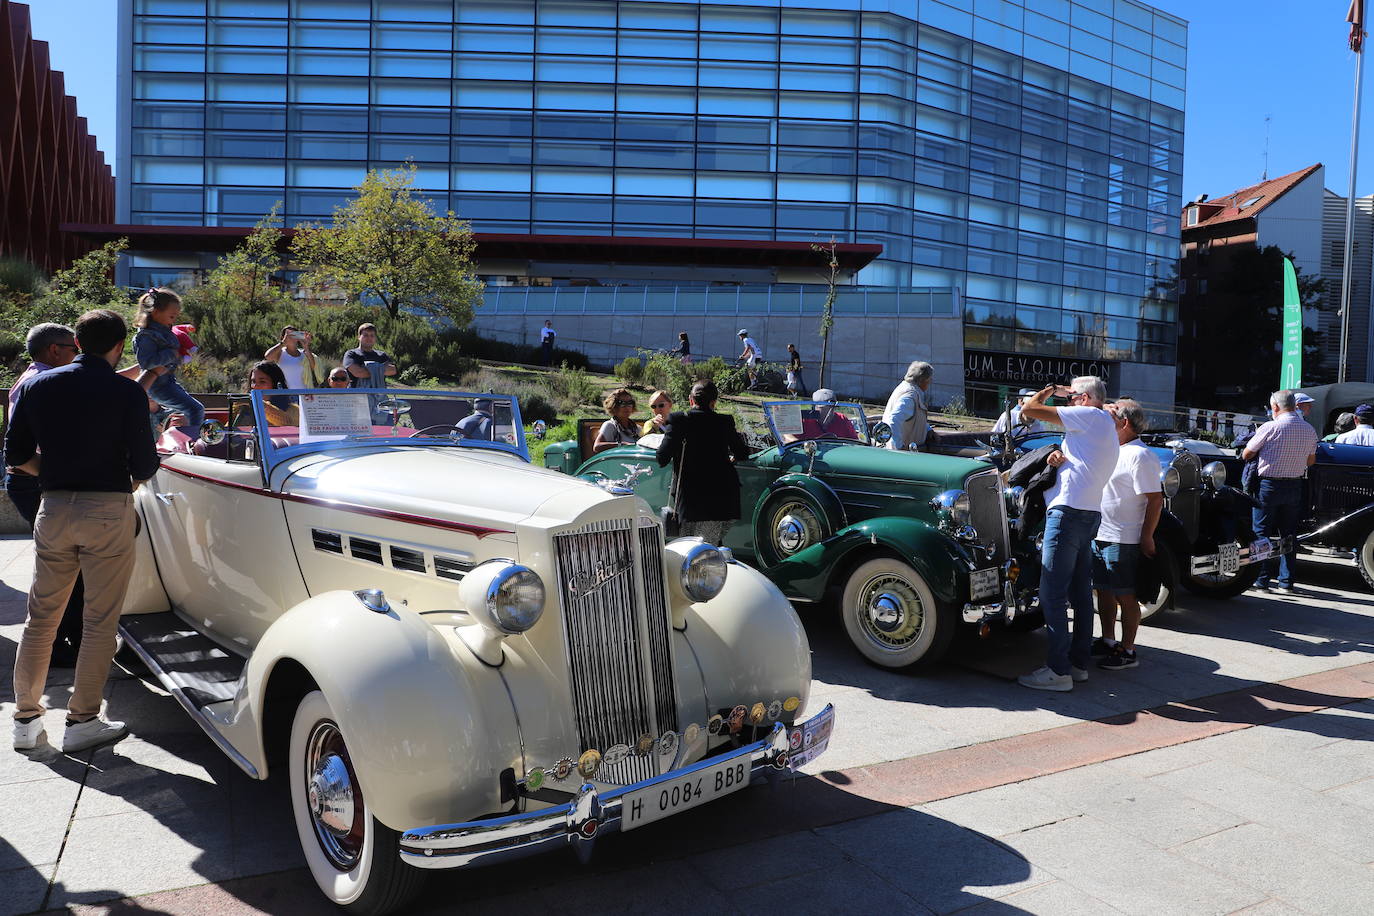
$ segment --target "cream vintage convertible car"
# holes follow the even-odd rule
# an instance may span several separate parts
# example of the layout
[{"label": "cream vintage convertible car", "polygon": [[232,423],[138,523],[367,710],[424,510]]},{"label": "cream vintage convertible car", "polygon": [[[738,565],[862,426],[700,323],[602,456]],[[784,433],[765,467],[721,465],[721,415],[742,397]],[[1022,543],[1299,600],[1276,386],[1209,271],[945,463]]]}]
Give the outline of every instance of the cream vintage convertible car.
[{"label": "cream vintage convertible car", "polygon": [[642,827],[796,767],[826,749],[834,714],[830,706],[803,722],[811,676],[808,640],[790,604],[765,577],[698,539],[664,540],[658,518],[630,492],[530,466],[516,402],[505,396],[411,391],[255,392],[231,406],[227,427],[211,422],[194,444],[172,432],[161,440],[162,468],[135,497],[141,520],[138,566],[120,627],[126,641],[215,743],[251,777],[289,779],[296,828],[311,871],[325,896],[355,912],[382,913],[399,907],[417,891],[425,870],[488,863],[568,845],[585,854],[601,833]]}]

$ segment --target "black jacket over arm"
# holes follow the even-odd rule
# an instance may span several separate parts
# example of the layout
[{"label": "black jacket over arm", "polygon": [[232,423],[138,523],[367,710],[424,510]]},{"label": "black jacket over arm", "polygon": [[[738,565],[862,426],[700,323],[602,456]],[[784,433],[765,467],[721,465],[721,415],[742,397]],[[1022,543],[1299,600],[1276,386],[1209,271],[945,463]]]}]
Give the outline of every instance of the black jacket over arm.
[{"label": "black jacket over arm", "polygon": [[678,506],[681,519],[687,522],[732,520],[740,518],[740,482],[731,457],[741,461],[749,456],[748,448],[735,428],[733,417],[698,408],[676,413],[670,415],[663,440],[657,452],[657,459],[661,467],[673,462],[681,494]]}]

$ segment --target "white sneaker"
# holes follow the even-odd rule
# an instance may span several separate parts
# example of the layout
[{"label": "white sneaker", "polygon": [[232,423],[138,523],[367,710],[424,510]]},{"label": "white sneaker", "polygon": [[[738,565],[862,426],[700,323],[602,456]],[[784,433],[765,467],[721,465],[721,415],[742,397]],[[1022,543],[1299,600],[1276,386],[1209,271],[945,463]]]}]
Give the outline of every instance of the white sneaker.
[{"label": "white sneaker", "polygon": [[20,722],[17,718],[13,725],[13,746],[15,750],[29,750],[35,748],[45,734],[44,718],[40,715],[26,722]]},{"label": "white sneaker", "polygon": [[1018,682],[1023,686],[1034,689],[1062,692],[1067,692],[1073,690],[1073,678],[1069,675],[1059,675],[1047,666],[1030,673],[1019,677]]},{"label": "white sneaker", "polygon": [[1076,667],[1071,667],[1071,677],[1073,682],[1085,682],[1089,680],[1089,674],[1087,670]]},{"label": "white sneaker", "polygon": [[118,721],[108,721],[98,716],[85,722],[66,725],[62,749],[64,753],[71,753],[117,741],[126,736],[128,732],[126,724]]}]

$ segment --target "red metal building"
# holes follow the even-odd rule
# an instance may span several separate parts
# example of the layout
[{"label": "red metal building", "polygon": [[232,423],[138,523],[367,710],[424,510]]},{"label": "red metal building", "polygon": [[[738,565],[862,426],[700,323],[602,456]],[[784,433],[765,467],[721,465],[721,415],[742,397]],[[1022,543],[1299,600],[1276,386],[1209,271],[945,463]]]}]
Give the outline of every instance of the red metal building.
[{"label": "red metal building", "polygon": [[78,116],[76,99],[65,92],[63,73],[51,69],[47,42],[32,39],[28,5],[0,0],[0,255],[20,257],[51,273],[92,248],[87,239],[58,230],[62,222],[109,223],[114,219],[115,183],[112,171],[88,129],[86,118]]}]

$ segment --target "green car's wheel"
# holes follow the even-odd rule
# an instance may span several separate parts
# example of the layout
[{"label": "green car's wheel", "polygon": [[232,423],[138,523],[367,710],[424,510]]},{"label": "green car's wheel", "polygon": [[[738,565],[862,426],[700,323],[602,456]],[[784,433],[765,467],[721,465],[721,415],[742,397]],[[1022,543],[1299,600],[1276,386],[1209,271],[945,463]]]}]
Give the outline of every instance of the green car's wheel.
[{"label": "green car's wheel", "polygon": [[829,537],[834,533],[834,525],[825,510],[811,494],[801,489],[783,488],[768,496],[757,517],[759,528],[755,535],[760,557],[765,566],[772,566]]},{"label": "green car's wheel", "polygon": [[863,563],[850,574],[841,597],[841,612],[846,632],[855,646],[870,662],[885,668],[902,668],[933,663],[946,653],[955,634],[956,612],[952,606],[937,599],[922,576],[907,563],[892,557],[879,557]]}]

